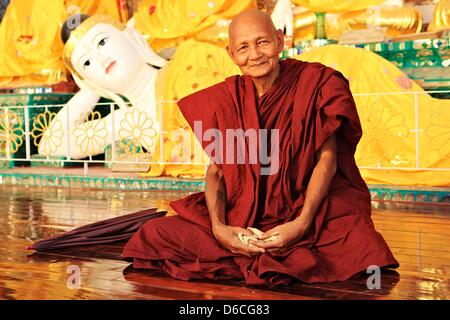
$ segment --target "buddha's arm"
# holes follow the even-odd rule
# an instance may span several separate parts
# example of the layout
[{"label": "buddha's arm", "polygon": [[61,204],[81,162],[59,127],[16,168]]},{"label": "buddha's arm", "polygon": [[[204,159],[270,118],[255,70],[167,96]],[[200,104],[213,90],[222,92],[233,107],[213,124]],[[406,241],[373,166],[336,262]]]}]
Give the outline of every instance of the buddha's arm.
[{"label": "buddha's arm", "polygon": [[227,195],[226,192],[226,188],[222,170],[218,168],[218,167],[211,163],[208,167],[206,174],[206,185],[205,194],[207,206],[210,214],[213,230],[216,226],[225,225],[225,213],[226,199]]},{"label": "buddha's arm", "polygon": [[[42,137],[39,146],[38,151],[41,155],[64,156],[69,157],[72,159],[80,159],[104,153],[105,147],[117,140],[129,138],[133,133],[135,117],[140,115],[141,110],[136,113],[131,112],[137,107],[123,109],[119,109],[102,118],[96,117],[92,117],[92,112],[101,96],[88,89],[82,88],[57,114],[52,120],[46,131],[50,138],[47,138],[48,143],[42,143]],[[155,144],[149,145],[142,144],[149,153],[153,153]],[[146,115],[151,118],[155,116],[148,110],[144,110],[150,112]],[[110,105],[104,105],[104,107],[109,111]],[[86,120],[94,118],[94,120]]]},{"label": "buddha's arm", "polygon": [[[42,155],[61,155],[59,156],[71,155],[72,149],[75,150],[75,144],[72,138],[72,134],[69,135],[70,141],[68,141],[66,134],[68,132],[72,133],[73,129],[75,126],[76,122],[80,121],[81,115],[91,112],[95,107],[100,98],[101,97],[92,91],[84,89],[79,90],[56,115],[52,120],[46,130],[49,131],[49,135],[55,134],[56,139],[50,139],[50,143],[59,142],[54,146],[49,147],[43,143],[39,144],[38,152]],[[62,131],[65,135],[56,134]],[[73,154],[74,158],[76,158],[76,154]]]},{"label": "buddha's arm", "polygon": [[309,225],[311,224],[318,209],[323,199],[327,194],[331,181],[336,173],[337,165],[337,149],[335,136],[333,134],[324,144],[318,153],[318,160],[308,184],[305,201],[302,210],[301,215],[296,219]]}]

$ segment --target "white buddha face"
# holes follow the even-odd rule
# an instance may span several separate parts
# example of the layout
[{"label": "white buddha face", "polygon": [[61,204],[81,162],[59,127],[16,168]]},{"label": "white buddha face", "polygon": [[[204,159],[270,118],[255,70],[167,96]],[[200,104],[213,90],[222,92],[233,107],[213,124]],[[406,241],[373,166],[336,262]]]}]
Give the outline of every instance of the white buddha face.
[{"label": "white buddha face", "polygon": [[146,63],[135,47],[122,31],[107,23],[99,23],[91,28],[83,37],[79,44],[75,48],[71,58],[72,65],[83,78],[91,81],[100,87],[120,94],[125,88],[133,82],[140,69],[144,67]]}]

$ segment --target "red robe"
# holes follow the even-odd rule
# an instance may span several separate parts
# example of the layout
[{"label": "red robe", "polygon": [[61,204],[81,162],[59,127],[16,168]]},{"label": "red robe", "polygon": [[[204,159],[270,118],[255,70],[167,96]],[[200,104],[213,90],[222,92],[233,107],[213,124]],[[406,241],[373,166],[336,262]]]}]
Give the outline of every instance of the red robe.
[{"label": "red robe", "polygon": [[[250,162],[248,156],[244,164],[216,164],[222,169],[227,191],[226,224],[245,228],[252,226],[265,231],[277,225],[296,219],[301,213],[309,180],[315,165],[315,154],[329,137],[335,134],[337,143],[337,172],[308,232],[301,240],[280,252],[267,252],[255,257],[248,257],[235,254],[226,249],[213,237],[204,191],[170,203],[179,216],[159,218],[150,221],[137,232],[124,248],[123,257],[134,264],[135,268],[164,270],[173,277],[186,280],[202,278],[221,279],[237,278],[244,279],[247,284],[288,284],[295,279],[307,282],[328,282],[347,279],[372,265],[395,268],[399,266],[382,236],[375,230],[371,217],[371,201],[369,191],[355,163],[354,154],[362,133],[356,107],[347,81],[340,72],[317,63],[310,63],[289,59],[281,62],[280,76],[269,91],[261,97],[257,98],[251,78],[244,76],[233,76],[218,84],[193,94],[181,100],[178,106],[193,129],[195,121],[202,121],[203,132],[211,128],[217,128],[226,136],[225,129],[279,129],[279,170],[273,175],[262,175],[260,162]],[[249,151],[251,147],[246,139],[245,150]],[[210,142],[202,141],[204,149]],[[223,150],[223,160],[228,150]]]}]

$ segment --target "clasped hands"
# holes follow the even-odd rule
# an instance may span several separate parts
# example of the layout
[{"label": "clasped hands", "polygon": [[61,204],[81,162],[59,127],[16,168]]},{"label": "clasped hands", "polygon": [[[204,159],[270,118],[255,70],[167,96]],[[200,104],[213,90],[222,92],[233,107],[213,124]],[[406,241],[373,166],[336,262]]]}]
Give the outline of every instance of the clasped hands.
[{"label": "clasped hands", "polygon": [[220,224],[213,226],[213,232],[217,240],[225,247],[234,253],[250,256],[257,255],[266,252],[276,251],[285,248],[301,239],[307,232],[311,224],[311,220],[301,218],[279,225],[265,232],[259,230],[254,228],[248,228],[248,229]]}]

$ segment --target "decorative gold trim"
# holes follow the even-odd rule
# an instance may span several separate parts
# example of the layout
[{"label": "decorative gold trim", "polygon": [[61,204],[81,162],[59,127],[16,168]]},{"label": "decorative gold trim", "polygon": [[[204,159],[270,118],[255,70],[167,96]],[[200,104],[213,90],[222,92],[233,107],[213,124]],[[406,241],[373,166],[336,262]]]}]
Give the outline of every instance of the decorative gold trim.
[{"label": "decorative gold trim", "polygon": [[155,125],[153,121],[146,112],[139,111],[138,109],[131,109],[125,113],[125,117],[121,120],[120,124],[119,137],[122,139],[129,139],[126,148],[126,152],[133,155],[144,152],[138,147],[142,146],[148,150],[154,146],[157,133],[155,129]]},{"label": "decorative gold trim", "polygon": [[34,145],[40,149],[47,156],[54,154],[61,145],[64,133],[61,120],[56,119],[56,113],[47,111],[39,114],[35,119],[33,123],[33,128],[30,135],[34,138]]},{"label": "decorative gold trim", "polygon": [[[5,114],[3,111],[0,114],[0,145],[5,148],[5,155],[9,158],[13,154],[17,152],[24,142],[23,138],[25,134],[23,127],[23,121],[21,117],[15,112],[8,109]],[[0,154],[1,156],[3,153],[3,149]]]},{"label": "decorative gold trim", "polygon": [[82,153],[86,154],[89,156],[95,155],[98,152],[102,152],[106,144],[106,140],[108,135],[106,128],[106,122],[105,120],[98,111],[92,111],[87,113],[81,114],[79,122],[76,126],[73,131],[73,135],[75,138],[75,143]]},{"label": "decorative gold trim", "polygon": [[122,31],[125,29],[125,25],[122,24],[109,16],[103,15],[95,15],[90,17],[79,25],[76,29],[72,31],[68,40],[64,48],[63,56],[63,60],[67,68],[74,74],[81,79],[82,79],[81,75],[76,71],[71,61],[71,57],[76,47],[80,42],[84,35],[95,25],[100,23],[104,23],[109,24],[113,26]]}]

